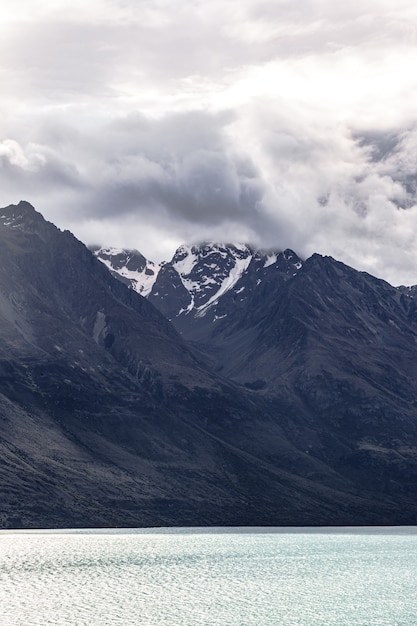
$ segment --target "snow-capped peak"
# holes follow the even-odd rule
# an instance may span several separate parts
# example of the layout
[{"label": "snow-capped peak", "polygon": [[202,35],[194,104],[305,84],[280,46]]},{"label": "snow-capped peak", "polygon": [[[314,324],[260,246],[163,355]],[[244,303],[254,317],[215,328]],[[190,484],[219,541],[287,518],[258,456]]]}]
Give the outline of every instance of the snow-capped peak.
[{"label": "snow-capped peak", "polygon": [[160,266],[148,260],[137,250],[128,250],[119,248],[103,247],[104,248],[93,249],[93,254],[114,274],[133,289],[145,297],[150,293],[160,270]]},{"label": "snow-capped peak", "polygon": [[127,250],[116,248],[98,248],[93,252],[109,269],[112,273],[139,293],[147,298],[170,320],[180,322],[189,318],[202,318],[206,321],[223,319],[235,305],[242,306],[255,290],[262,287],[265,281],[286,280],[296,275],[302,264],[298,256],[290,250],[254,250],[250,245],[210,242],[196,245],[183,244],[176,251],[171,261],[155,265],[136,250]]},{"label": "snow-capped peak", "polygon": [[194,308],[200,316],[205,314],[208,308],[217,301],[220,297],[234,286],[247,268],[253,256],[253,252],[250,247],[244,244],[204,243],[198,246],[183,245],[178,248],[172,260],[172,267],[178,274],[183,285],[190,295],[190,305],[181,310],[180,314],[189,312]]}]

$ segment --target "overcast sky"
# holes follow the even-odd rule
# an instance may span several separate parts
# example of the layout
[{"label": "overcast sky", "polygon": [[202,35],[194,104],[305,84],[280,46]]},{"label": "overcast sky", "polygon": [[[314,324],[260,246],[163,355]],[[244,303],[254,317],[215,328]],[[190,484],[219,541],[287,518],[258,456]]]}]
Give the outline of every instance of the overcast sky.
[{"label": "overcast sky", "polygon": [[86,242],[136,248],[152,260],[169,259],[179,243],[207,240],[249,242],[262,247],[292,248],[305,258],[314,252],[327,254],[396,284],[417,284],[417,6],[414,0],[351,0],[345,3],[326,0],[93,0],[2,0],[0,7],[0,206],[27,199],[47,218]]}]

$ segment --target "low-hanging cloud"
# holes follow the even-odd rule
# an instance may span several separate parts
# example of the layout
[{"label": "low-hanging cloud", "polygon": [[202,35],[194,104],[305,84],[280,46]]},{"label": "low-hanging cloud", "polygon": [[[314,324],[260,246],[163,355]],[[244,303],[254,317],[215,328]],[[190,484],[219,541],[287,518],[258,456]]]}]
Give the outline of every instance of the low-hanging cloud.
[{"label": "low-hanging cloud", "polygon": [[[33,143],[24,147],[14,140],[3,142],[3,149],[9,168],[0,170],[0,180],[4,175],[6,188],[11,166],[15,170],[13,185],[18,182],[22,193],[38,198],[49,216],[59,222],[72,224],[94,220],[152,222],[162,230],[168,227],[179,235],[185,224],[194,223],[196,232],[215,226],[221,228],[223,223],[240,223],[255,231],[254,209],[262,200],[264,185],[260,174],[248,155],[236,152],[225,130],[234,118],[227,112],[218,115],[196,112],[192,114],[175,114],[156,121],[137,115],[116,119],[82,133],[65,126],[61,129],[59,120],[52,120],[42,125],[42,134],[56,145],[55,151],[46,145],[36,144],[36,159],[33,155]],[[74,201],[56,206],[56,198],[60,190],[64,190]],[[51,194],[49,199],[43,194],[46,187]],[[3,152],[0,143],[0,159]],[[28,166],[33,161],[34,167]]]},{"label": "low-hanging cloud", "polygon": [[[117,119],[84,133],[74,131],[55,120],[43,132],[57,148],[35,143],[21,144],[11,138],[0,143],[0,179],[3,193],[19,188],[21,196],[29,198],[55,222],[74,231],[88,243],[124,244],[145,249],[149,233],[157,254],[146,254],[157,258],[167,253],[163,239],[169,232],[169,241],[179,243],[184,238],[199,240],[210,238],[236,239],[236,235],[263,247],[292,247],[305,256],[317,251],[335,256],[355,266],[397,282],[413,283],[416,261],[412,243],[417,234],[415,149],[417,134],[416,129],[359,136],[341,126],[330,128],[328,123],[308,123],[288,113],[272,111],[267,107],[260,116],[247,113],[240,118],[229,114],[176,114],[157,120],[135,115]],[[103,234],[99,223],[107,224],[107,235]],[[120,239],[125,223],[125,243]],[[161,239],[158,250],[158,231]]]},{"label": "low-hanging cloud", "polygon": [[304,257],[316,251],[333,256],[396,283],[417,284],[417,205],[417,114],[417,79],[410,70],[417,61],[417,13],[413,2],[400,0],[394,8],[388,0],[353,0],[347,6],[324,0],[265,2],[250,0],[205,3],[182,0],[176,2],[96,0],[89,3],[41,0],[35,6],[27,1],[6,2],[1,26],[0,55],[4,90],[0,107],[0,200],[4,205],[24,197],[60,227],[69,228],[84,241],[135,247],[154,260],[168,257],[182,240],[222,239],[247,241],[263,247],[291,247]]}]

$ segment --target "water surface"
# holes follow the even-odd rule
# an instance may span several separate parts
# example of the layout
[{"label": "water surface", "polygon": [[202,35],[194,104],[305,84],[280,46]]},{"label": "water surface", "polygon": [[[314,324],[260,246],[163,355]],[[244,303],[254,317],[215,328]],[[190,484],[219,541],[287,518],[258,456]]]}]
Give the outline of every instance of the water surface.
[{"label": "water surface", "polygon": [[312,529],[167,529],[91,531],[0,531],[0,623],[4,626],[65,626],[196,625],[247,626],[251,625],[332,626],[414,626],[417,622],[417,528]]}]

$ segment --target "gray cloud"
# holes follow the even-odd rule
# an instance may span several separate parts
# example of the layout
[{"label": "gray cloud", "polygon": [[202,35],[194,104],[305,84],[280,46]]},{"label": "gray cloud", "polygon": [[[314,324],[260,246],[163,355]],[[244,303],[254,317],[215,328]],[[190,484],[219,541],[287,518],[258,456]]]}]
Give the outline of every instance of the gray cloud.
[{"label": "gray cloud", "polygon": [[26,198],[60,227],[69,228],[87,242],[134,246],[156,260],[169,256],[182,240],[239,239],[263,246],[292,247],[305,257],[315,251],[331,255],[396,283],[417,283],[417,197],[417,124],[416,79],[410,69],[417,61],[417,19],[412,2],[401,0],[394,6],[386,0],[355,0],[343,5],[325,0],[262,2],[251,0],[221,2],[146,0],[141,2],[105,0],[31,3],[6,1],[0,40],[0,70],[4,87],[0,107],[0,200],[3,205]]},{"label": "gray cloud", "polygon": [[[263,183],[259,173],[248,156],[234,153],[232,144],[226,140],[225,129],[234,119],[228,112],[217,115],[196,112],[167,116],[160,120],[149,120],[141,114],[118,118],[84,133],[74,131],[67,125],[61,125],[58,120],[45,122],[40,126],[42,135],[55,146],[54,150],[45,145],[32,143],[24,148],[15,141],[6,141],[0,151],[5,166],[0,171],[0,181],[4,175],[6,187],[8,178],[12,188],[18,185],[27,194],[35,194],[47,209],[48,213],[62,221],[92,220],[101,218],[119,220],[125,218],[144,220],[151,219],[155,224],[170,223],[170,227],[180,231],[188,221],[201,228],[233,221],[254,224],[254,208],[262,201]],[[56,207],[49,203],[47,197],[42,198],[45,188],[56,191],[68,189],[76,200],[73,204]],[[13,169],[13,180],[9,180]]]}]

